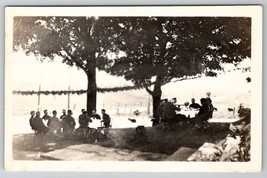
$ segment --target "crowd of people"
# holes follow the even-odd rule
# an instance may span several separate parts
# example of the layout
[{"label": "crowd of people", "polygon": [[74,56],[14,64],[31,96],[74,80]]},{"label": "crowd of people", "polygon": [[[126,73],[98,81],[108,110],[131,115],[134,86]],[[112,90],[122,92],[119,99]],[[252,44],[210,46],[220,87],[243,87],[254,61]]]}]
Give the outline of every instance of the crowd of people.
[{"label": "crowd of people", "polygon": [[[213,117],[214,108],[212,104],[212,100],[208,97],[200,99],[200,104],[196,103],[194,98],[191,99],[191,104],[188,102],[184,103],[184,109],[191,111],[195,111],[195,116],[190,118],[189,119],[190,115],[185,115],[180,112],[182,110],[181,105],[177,104],[177,99],[173,98],[170,100],[166,99],[162,99],[160,104],[158,108],[158,112],[160,121],[165,126],[170,128],[176,124],[174,123],[180,123],[184,121],[187,123],[193,123],[198,129],[203,129],[208,120]],[[52,111],[52,116],[48,115],[48,111],[44,109],[44,115],[41,117],[40,111],[31,111],[30,123],[31,128],[37,133],[45,133],[49,132],[57,135],[68,136],[72,134],[75,130],[76,123],[71,110],[67,110],[63,109],[62,114],[58,119],[56,110]],[[102,117],[93,110],[91,114],[88,114],[86,110],[82,109],[80,114],[78,118],[78,122],[79,126],[76,130],[80,130],[84,128],[89,128],[89,124],[94,120],[100,120],[102,128],[111,128],[111,119],[104,109],[101,109]]]},{"label": "crowd of people", "polygon": [[187,101],[184,105],[186,109],[190,111],[194,110],[197,114],[192,118],[188,118],[191,116],[189,115],[185,115],[180,113],[181,109],[180,105],[177,104],[177,100],[178,99],[174,98],[169,101],[168,99],[162,99],[160,104],[158,108],[158,113],[160,118],[160,122],[164,124],[165,126],[172,127],[176,123],[180,123],[184,121],[194,124],[198,129],[204,129],[206,126],[208,120],[213,117],[213,114],[214,108],[212,104],[212,100],[208,97],[206,98],[201,98],[200,100],[200,104],[196,103],[195,99],[193,98],[192,97],[191,102],[190,106],[188,102]]},{"label": "crowd of people", "polygon": [[[48,132],[59,136],[63,136],[67,137],[71,135],[75,132],[75,129],[76,124],[75,120],[72,115],[73,115],[72,111],[68,109],[67,114],[65,109],[63,109],[62,114],[59,118],[58,118],[56,110],[52,111],[52,116],[49,116],[47,110],[44,110],[44,115],[41,117],[40,111],[35,112],[34,110],[30,112],[31,116],[29,120],[30,125],[32,129],[36,133],[46,134]],[[82,109],[80,114],[78,118],[79,128],[76,129],[76,130],[80,130],[84,128],[89,128],[89,123],[96,119],[96,120],[100,120],[102,127],[102,122],[104,128],[110,128],[111,126],[111,120],[110,116],[106,113],[105,109],[101,109],[102,116],[102,120],[100,115],[96,113],[96,110],[92,110],[92,114],[88,114],[86,110]]]}]

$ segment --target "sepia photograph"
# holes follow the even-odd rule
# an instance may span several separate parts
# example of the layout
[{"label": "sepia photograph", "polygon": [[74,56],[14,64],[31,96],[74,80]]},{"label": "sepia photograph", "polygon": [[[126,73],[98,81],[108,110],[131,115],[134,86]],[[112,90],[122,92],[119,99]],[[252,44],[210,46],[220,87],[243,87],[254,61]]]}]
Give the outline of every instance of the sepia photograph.
[{"label": "sepia photograph", "polygon": [[261,170],[262,146],[261,142],[262,118],[262,8],[258,6],[148,6],[124,7],[6,7],[5,18],[5,168],[11,171],[104,171],[197,172],[257,172]]}]

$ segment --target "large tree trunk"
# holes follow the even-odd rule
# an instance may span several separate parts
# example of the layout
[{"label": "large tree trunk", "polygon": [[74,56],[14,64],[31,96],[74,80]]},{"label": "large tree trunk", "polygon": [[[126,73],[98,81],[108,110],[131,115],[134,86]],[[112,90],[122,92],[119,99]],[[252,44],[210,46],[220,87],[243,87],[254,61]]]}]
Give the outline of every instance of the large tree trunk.
[{"label": "large tree trunk", "polygon": [[93,112],[91,111],[96,109],[97,93],[96,76],[96,66],[93,64],[89,64],[87,68],[88,69],[87,74],[88,81],[87,94],[87,110],[88,114],[90,114]]},{"label": "large tree trunk", "polygon": [[157,125],[158,124],[159,124],[160,119],[158,111],[158,108],[160,104],[161,94],[159,95],[152,95],[153,103],[153,119],[154,117],[153,122],[153,126]]},{"label": "large tree trunk", "polygon": [[159,124],[160,119],[158,111],[158,106],[159,108],[162,93],[161,88],[161,78],[158,76],[157,75],[156,80],[154,86],[154,87],[153,91],[150,90],[146,87],[147,92],[150,94],[151,94],[153,102],[153,126],[157,125],[158,124]]}]

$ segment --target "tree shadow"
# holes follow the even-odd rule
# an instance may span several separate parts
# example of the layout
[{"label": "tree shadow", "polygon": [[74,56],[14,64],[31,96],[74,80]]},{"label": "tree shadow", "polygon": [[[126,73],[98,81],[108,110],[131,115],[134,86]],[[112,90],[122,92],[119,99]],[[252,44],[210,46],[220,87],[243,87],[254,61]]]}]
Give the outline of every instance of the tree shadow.
[{"label": "tree shadow", "polygon": [[[134,136],[135,132],[134,128],[117,129],[111,130],[111,139],[114,141],[112,147],[126,149],[134,150],[144,152],[150,152],[155,153],[166,154],[171,155],[181,147],[186,147],[194,149],[197,149],[202,146],[205,142],[218,143],[225,138],[229,134],[229,130],[227,125],[216,124],[212,124],[210,128],[203,131],[199,130],[195,130],[192,126],[187,127],[178,125],[174,130],[169,131],[164,131],[162,124],[154,127],[150,127],[146,128],[147,130],[148,141],[140,143],[134,141]],[[112,145],[108,145],[109,148]]]},{"label": "tree shadow", "polygon": [[13,158],[17,160],[38,160],[42,159],[38,154],[52,151],[65,148],[69,146],[83,144],[95,144],[104,147],[109,147],[121,149],[127,149],[130,151],[135,151],[155,153],[165,154],[170,155],[177,151],[181,147],[186,147],[194,149],[198,149],[200,147],[206,142],[214,143],[218,143],[226,137],[229,132],[228,126],[217,124],[213,124],[210,128],[204,131],[196,130],[190,126],[184,126],[178,125],[174,130],[168,131],[164,131],[162,124],[154,127],[146,127],[147,131],[148,141],[140,143],[134,141],[135,128],[112,129],[109,131],[108,138],[97,142],[90,142],[82,140],[78,140],[68,139],[56,137],[44,137],[40,135],[32,134],[22,134],[13,136]]},{"label": "tree shadow", "polygon": [[19,160],[30,159],[40,159],[39,155],[37,154],[53,151],[57,149],[60,149],[65,148],[72,145],[83,144],[83,142],[78,140],[63,139],[58,137],[49,137],[36,134],[32,133],[28,134],[24,134],[14,135],[13,138],[13,159]]}]

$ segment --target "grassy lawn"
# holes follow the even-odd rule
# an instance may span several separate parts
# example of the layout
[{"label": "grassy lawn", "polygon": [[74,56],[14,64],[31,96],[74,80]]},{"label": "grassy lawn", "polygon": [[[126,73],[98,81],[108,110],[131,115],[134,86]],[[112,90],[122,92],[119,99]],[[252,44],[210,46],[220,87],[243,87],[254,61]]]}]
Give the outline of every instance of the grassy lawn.
[{"label": "grassy lawn", "polygon": [[[89,144],[95,144],[104,147],[109,147],[121,149],[136,150],[136,151],[158,153],[171,155],[181,147],[187,147],[197,149],[206,142],[217,143],[224,139],[229,132],[228,129],[228,125],[226,124],[213,123],[210,128],[204,131],[195,130],[192,126],[183,126],[179,125],[173,130],[163,130],[163,126],[161,124],[157,126],[147,128],[148,141],[140,143],[134,140],[135,128],[110,129],[108,136],[108,139],[98,141]],[[21,134],[13,136],[13,158],[17,160],[35,160],[41,158],[37,156],[41,153],[44,153],[63,148],[73,145],[85,144],[87,142],[74,140],[58,138],[43,137],[33,134]]]}]

